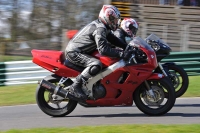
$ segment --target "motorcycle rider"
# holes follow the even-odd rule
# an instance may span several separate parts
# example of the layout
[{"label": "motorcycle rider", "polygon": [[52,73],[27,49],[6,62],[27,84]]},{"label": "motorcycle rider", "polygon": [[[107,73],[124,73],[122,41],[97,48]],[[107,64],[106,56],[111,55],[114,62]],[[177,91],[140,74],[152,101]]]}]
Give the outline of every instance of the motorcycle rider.
[{"label": "motorcycle rider", "polygon": [[97,59],[89,55],[90,54],[97,49],[98,50],[100,54],[111,57],[121,58],[126,60],[130,58],[132,51],[130,51],[124,52],[123,50],[119,50],[111,47],[108,42],[108,41],[113,44],[124,49],[126,48],[126,44],[112,34],[111,30],[114,31],[118,28],[120,17],[120,13],[118,9],[114,6],[112,5],[103,5],[103,6],[99,14],[99,18],[97,20],[93,21],[80,30],[70,41],[66,47],[65,53],[66,57],[66,59],[70,61],[72,63],[79,66],[85,67],[85,68],[76,78],[73,84],[72,85],[67,87],[66,89],[69,89],[69,94],[81,100],[85,100],[88,98],[85,94],[82,89],[82,83],[86,82],[87,80],[93,76],[94,76],[100,72],[102,68],[102,63]]},{"label": "motorcycle rider", "polygon": [[138,30],[139,25],[136,20],[135,20],[132,18],[124,18],[121,22],[120,26],[117,30],[113,32],[115,36],[119,38],[119,39],[125,43],[127,43],[126,38],[129,38],[127,39],[132,40],[133,37],[135,37]]}]

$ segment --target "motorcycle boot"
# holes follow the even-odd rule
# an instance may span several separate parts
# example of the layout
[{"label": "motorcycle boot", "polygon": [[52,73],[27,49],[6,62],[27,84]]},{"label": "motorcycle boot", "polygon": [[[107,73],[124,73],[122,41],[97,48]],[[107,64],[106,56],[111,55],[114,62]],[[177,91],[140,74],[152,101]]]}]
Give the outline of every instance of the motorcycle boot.
[{"label": "motorcycle boot", "polygon": [[79,101],[85,101],[87,99],[87,95],[83,92],[82,88],[83,80],[85,81],[86,80],[82,75],[78,75],[75,80],[73,84],[65,88],[65,89],[69,91],[68,93],[71,95],[73,96],[71,97],[76,97],[71,99],[78,101],[76,100],[79,99],[81,100]]}]

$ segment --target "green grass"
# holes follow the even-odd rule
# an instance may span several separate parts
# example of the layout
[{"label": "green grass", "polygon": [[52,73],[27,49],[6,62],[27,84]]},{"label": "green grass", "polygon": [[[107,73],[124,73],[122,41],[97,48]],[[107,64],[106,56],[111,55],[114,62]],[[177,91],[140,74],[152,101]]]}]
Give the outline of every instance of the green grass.
[{"label": "green grass", "polygon": [[184,95],[182,96],[187,97],[200,97],[200,76],[189,76],[189,85],[188,89]]},{"label": "green grass", "polygon": [[25,85],[8,86],[6,86],[0,87],[0,106],[9,105],[26,104],[36,103],[35,102],[35,93],[37,85],[38,84],[27,84]]},{"label": "green grass", "polygon": [[27,60],[32,60],[32,57],[28,56],[17,56],[13,55],[15,56],[7,55],[0,55],[0,62],[14,61],[18,61]]},{"label": "green grass", "polygon": [[[22,85],[8,86],[4,86],[0,87],[0,106],[13,105],[26,104],[30,104],[35,103],[35,93],[37,85],[38,84],[25,84],[27,85]],[[182,97],[200,97],[200,76],[190,76],[189,78],[190,82],[188,90],[186,92]]]},{"label": "green grass", "polygon": [[19,130],[9,130],[4,132],[0,132],[1,133],[199,133],[200,129],[200,124],[186,125],[157,125],[138,124],[134,125],[118,125],[100,126],[84,126],[72,128],[66,128],[62,127],[58,128],[39,128],[35,129]]}]

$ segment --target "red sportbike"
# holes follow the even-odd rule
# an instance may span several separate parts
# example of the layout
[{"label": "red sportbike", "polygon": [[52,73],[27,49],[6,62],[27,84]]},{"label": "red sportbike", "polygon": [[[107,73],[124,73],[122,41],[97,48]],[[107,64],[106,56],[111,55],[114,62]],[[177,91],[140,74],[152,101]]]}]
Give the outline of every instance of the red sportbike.
[{"label": "red sportbike", "polygon": [[76,101],[72,100],[68,94],[68,90],[64,89],[67,86],[71,85],[73,82],[73,78],[77,76],[84,68],[73,64],[66,60],[62,51],[42,50],[32,50],[33,60],[34,63],[48,70],[54,74],[50,75],[46,77],[40,81],[37,89],[36,96],[37,103],[41,110],[45,113],[51,116],[64,116],[70,114],[76,107],[79,102],[81,105],[97,107],[110,106],[133,106],[133,100],[135,104],[144,114],[155,116],[162,115],[168,112],[174,105],[176,98],[174,88],[171,83],[170,80],[163,75],[159,73],[154,73],[154,69],[158,67],[156,55],[153,49],[144,40],[139,37],[135,37],[130,43],[125,50],[136,49],[128,61],[124,61],[123,59],[111,58],[101,55],[96,51],[91,55],[99,60],[103,63],[103,68],[101,72],[95,76],[91,78],[83,84],[82,88],[84,92],[88,97],[86,101]]}]

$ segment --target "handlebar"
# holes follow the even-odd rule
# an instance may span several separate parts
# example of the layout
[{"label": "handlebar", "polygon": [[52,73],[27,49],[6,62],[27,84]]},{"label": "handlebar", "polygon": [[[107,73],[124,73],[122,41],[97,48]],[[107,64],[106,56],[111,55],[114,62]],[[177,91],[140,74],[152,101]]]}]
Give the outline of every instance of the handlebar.
[{"label": "handlebar", "polygon": [[126,62],[129,64],[133,63],[136,64],[140,63],[144,62],[142,63],[146,62],[146,58],[147,58],[145,53],[140,49],[139,48],[128,45],[127,46],[125,50],[126,51],[131,50],[129,49],[134,49],[133,52],[130,57],[128,61]]},{"label": "handlebar", "polygon": [[131,62],[132,59],[136,65],[137,63],[137,62],[135,58],[135,54],[132,54],[131,58],[129,60],[129,65]]}]

